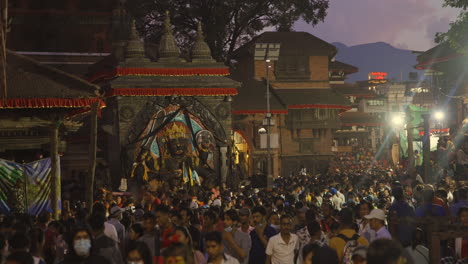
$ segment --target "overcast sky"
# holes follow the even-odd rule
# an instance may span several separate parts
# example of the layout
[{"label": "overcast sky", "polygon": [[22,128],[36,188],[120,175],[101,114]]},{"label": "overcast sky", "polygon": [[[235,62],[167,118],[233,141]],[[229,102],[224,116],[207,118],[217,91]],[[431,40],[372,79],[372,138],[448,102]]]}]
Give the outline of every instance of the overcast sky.
[{"label": "overcast sky", "polygon": [[400,48],[422,51],[426,50],[434,46],[434,33],[448,30],[449,23],[455,19],[459,12],[458,10],[442,7],[443,0],[330,0],[330,6],[325,22],[313,27],[302,21],[295,24],[295,31],[306,31],[328,42],[341,42],[349,46],[353,45],[383,41]]}]

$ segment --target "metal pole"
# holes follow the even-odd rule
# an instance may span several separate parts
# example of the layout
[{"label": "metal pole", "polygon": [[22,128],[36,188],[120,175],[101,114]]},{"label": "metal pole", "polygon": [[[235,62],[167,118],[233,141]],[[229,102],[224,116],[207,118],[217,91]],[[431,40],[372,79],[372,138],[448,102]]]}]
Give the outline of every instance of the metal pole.
[{"label": "metal pole", "polygon": [[429,125],[429,121],[430,115],[428,114],[423,114],[422,116],[424,120],[424,127],[423,148],[423,158],[424,172],[424,176],[422,176],[425,183],[428,183],[429,176],[430,170],[430,144]]},{"label": "metal pole", "polygon": [[412,123],[413,119],[411,111],[409,107],[409,105],[406,110],[407,128],[406,126],[407,132],[407,142],[408,146],[407,150],[408,156],[408,171],[411,175],[414,169],[414,162],[415,164],[414,157],[413,143],[413,139],[412,128],[413,130]]},{"label": "metal pole", "polygon": [[[266,83],[267,89],[267,96],[266,94],[267,102],[267,111],[266,115],[267,123],[267,187],[268,189],[272,189],[273,185],[272,168],[271,167],[272,163],[271,158],[271,148],[270,143],[271,130],[270,132],[271,126],[271,120],[270,99],[270,95],[269,74],[269,59],[265,60],[266,64],[266,73],[267,85]],[[267,53],[268,55],[268,51],[267,49]]]}]

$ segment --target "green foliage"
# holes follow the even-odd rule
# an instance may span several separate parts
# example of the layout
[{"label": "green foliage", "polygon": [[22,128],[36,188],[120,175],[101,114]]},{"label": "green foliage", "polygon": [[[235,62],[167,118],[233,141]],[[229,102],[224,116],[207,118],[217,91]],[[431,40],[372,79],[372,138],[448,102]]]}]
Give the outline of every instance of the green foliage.
[{"label": "green foliage", "polygon": [[466,10],[468,6],[468,0],[445,0],[444,6],[446,7],[461,8],[462,10],[458,17],[456,21],[450,23],[450,28],[447,32],[443,33],[437,33],[435,39],[437,43],[449,43],[450,47],[460,53],[464,54],[468,54],[468,13]]},{"label": "green foliage", "polygon": [[301,18],[309,24],[314,25],[324,20],[329,4],[329,0],[212,0],[132,0],[127,3],[131,12],[137,19],[139,30],[144,33],[145,38],[151,42],[157,43],[162,33],[163,20],[167,9],[170,13],[175,35],[184,55],[189,55],[190,48],[196,36],[196,29],[198,21],[202,22],[205,38],[214,58],[219,61],[229,61],[229,55],[238,47],[248,41],[256,34],[270,27],[283,31],[290,31],[294,23]]}]

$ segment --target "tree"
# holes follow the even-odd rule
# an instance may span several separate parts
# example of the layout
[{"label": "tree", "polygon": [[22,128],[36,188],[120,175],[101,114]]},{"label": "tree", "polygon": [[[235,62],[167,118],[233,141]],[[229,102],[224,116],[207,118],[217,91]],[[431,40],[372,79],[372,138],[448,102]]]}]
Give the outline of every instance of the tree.
[{"label": "tree", "polygon": [[256,34],[269,27],[273,27],[282,31],[291,31],[294,23],[301,19],[313,26],[324,20],[329,4],[329,0],[204,0],[131,0],[127,4],[130,11],[137,19],[138,28],[150,42],[158,41],[162,33],[163,22],[166,9],[170,12],[171,19],[176,39],[185,55],[189,55],[190,48],[195,38],[198,21],[202,22],[205,38],[214,58],[219,61],[229,61],[229,55],[238,47],[248,41]]},{"label": "tree", "polygon": [[456,21],[450,23],[450,27],[448,31],[444,33],[436,33],[436,43],[449,43],[450,47],[459,52],[463,54],[468,54],[468,14],[467,10],[468,6],[468,0],[445,0],[444,7],[462,8],[462,10],[459,15]]}]

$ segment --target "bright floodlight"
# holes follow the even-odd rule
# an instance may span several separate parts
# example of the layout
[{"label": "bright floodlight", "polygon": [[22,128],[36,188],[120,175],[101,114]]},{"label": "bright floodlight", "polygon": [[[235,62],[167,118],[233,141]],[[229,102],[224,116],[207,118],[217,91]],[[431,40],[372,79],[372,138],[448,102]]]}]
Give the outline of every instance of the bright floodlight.
[{"label": "bright floodlight", "polygon": [[265,128],[264,129],[263,127],[259,129],[258,132],[259,134],[263,134],[267,132]]},{"label": "bright floodlight", "polygon": [[444,115],[445,116],[443,112],[439,111],[438,111],[434,113],[434,118],[439,121],[444,119]]},{"label": "bright floodlight", "polygon": [[403,124],[403,118],[400,116],[394,116],[392,120],[392,123],[397,126],[399,126]]}]

